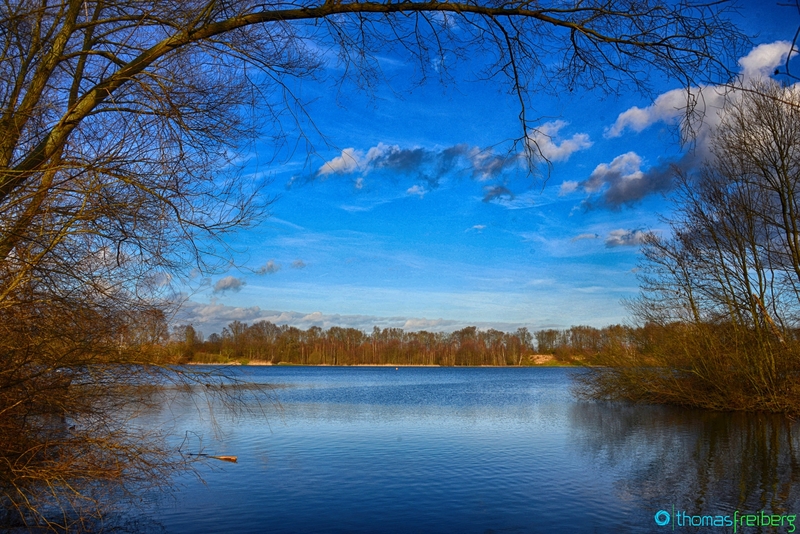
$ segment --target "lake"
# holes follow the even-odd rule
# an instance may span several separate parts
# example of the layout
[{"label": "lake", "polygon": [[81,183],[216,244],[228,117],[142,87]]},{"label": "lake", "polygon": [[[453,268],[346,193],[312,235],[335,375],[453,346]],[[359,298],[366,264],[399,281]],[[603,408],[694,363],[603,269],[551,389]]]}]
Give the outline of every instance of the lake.
[{"label": "lake", "polygon": [[190,475],[179,476],[174,497],[149,495],[142,513],[160,530],[170,533],[217,532],[255,533],[260,532],[576,532],[794,532],[795,513],[800,512],[800,426],[781,417],[707,412],[661,407],[582,402],[572,397],[570,374],[584,371],[556,368],[270,367],[231,368],[227,371],[249,382],[272,385],[270,400],[237,415],[216,404],[212,421],[200,394],[178,393],[165,399],[159,412],[145,417],[145,424],[171,426],[183,451],[238,455],[238,464],[210,460],[199,468],[202,481]]}]

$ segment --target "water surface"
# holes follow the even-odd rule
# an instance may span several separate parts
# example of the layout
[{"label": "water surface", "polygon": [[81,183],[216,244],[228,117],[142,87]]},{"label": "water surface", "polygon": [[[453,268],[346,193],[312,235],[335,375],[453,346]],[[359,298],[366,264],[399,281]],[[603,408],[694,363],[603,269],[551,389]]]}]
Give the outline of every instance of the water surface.
[{"label": "water surface", "polygon": [[[168,532],[660,532],[734,532],[726,527],[682,527],[674,523],[675,510],[688,514],[791,513],[800,511],[799,490],[798,426],[781,418],[705,412],[665,408],[579,402],[570,393],[569,369],[545,368],[275,367],[235,368],[232,372],[251,382],[272,384],[274,399],[235,416],[220,405],[214,406],[215,420],[209,419],[204,401],[185,393],[170,399],[146,424],[171,426],[182,439],[182,449],[239,456],[237,465],[211,461],[200,469],[202,481],[188,475],[179,479],[179,490],[173,499],[152,497],[147,513]],[[669,510],[674,524],[658,527],[653,515],[660,510]],[[775,528],[741,527],[737,532],[792,532],[787,526]]]}]

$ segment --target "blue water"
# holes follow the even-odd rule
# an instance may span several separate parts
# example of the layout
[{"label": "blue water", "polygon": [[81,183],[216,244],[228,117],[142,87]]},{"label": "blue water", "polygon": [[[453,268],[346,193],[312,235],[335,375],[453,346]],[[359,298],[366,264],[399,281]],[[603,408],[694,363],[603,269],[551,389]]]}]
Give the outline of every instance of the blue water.
[{"label": "blue water", "polygon": [[[655,525],[654,514],[660,510],[721,514],[743,511],[800,512],[800,443],[797,425],[779,418],[700,412],[675,409],[578,402],[571,394],[570,370],[547,368],[276,367],[233,368],[241,380],[271,385],[269,398],[257,404],[252,397],[241,410],[231,410],[211,400],[212,418],[202,393],[184,393],[168,400],[148,424],[171,427],[183,451],[238,455],[236,465],[212,460],[199,466],[199,476],[179,476],[174,497],[150,496],[144,513],[169,533],[210,532],[661,532],[672,529]],[[733,532],[724,528],[674,528],[680,532]],[[771,530],[748,529],[744,532],[789,532],[788,528]]]}]

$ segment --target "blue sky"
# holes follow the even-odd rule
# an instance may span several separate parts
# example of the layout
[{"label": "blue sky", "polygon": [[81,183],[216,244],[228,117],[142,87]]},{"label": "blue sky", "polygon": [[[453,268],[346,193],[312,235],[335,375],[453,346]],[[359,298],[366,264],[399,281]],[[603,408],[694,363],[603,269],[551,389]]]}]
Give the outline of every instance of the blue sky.
[{"label": "blue sky", "polygon": [[[666,232],[666,226],[658,217],[669,213],[668,162],[690,163],[704,151],[704,140],[716,120],[713,112],[691,151],[680,145],[677,126],[685,96],[678,83],[662,80],[651,97],[630,93],[611,97],[593,93],[544,95],[535,103],[540,133],[531,133],[553,165],[532,176],[519,158],[508,152],[508,140],[521,136],[517,100],[492,81],[477,81],[469,63],[452,69],[454,81],[446,85],[433,81],[410,90],[404,79],[415,77],[417,66],[399,57],[379,57],[386,79],[370,92],[305,80],[293,87],[324,139],[306,123],[308,142],[290,143],[295,150],[275,158],[275,148],[266,137],[241,156],[242,179],[268,181],[263,194],[274,198],[264,222],[229,238],[239,266],[181,288],[188,296],[176,320],[210,334],[235,319],[250,323],[262,319],[299,328],[342,326],[371,330],[372,326],[451,331],[469,325],[500,330],[562,328],[582,324],[596,326],[628,322],[630,316],[620,300],[637,296],[638,243],[644,231]],[[753,37],[753,50],[741,59],[738,68],[744,78],[768,75],[783,63],[800,17],[793,10],[760,3],[758,9],[745,5],[739,22]],[[717,102],[713,88],[706,88],[707,101],[712,108]],[[333,61],[325,67],[335,77],[337,66]],[[288,140],[300,137],[294,130]]]}]

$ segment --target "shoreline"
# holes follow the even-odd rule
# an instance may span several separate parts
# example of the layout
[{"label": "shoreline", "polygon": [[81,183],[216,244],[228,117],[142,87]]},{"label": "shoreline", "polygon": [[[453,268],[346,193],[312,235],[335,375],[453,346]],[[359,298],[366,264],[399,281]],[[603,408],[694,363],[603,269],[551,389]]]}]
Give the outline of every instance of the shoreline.
[{"label": "shoreline", "polygon": [[587,367],[586,365],[563,363],[553,363],[554,358],[549,360],[528,365],[456,365],[450,366],[435,364],[341,364],[337,365],[329,364],[308,364],[282,363],[274,364],[270,361],[262,360],[252,360],[245,364],[237,361],[233,361],[226,363],[219,362],[215,363],[195,362],[188,362],[182,365],[205,366],[232,366],[247,367],[251,366],[258,367],[264,366],[287,367],[368,367],[423,368],[536,368],[559,367],[572,367],[576,368]]}]

